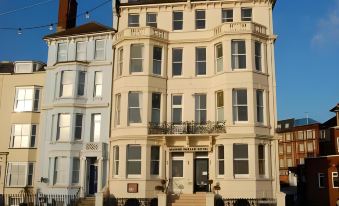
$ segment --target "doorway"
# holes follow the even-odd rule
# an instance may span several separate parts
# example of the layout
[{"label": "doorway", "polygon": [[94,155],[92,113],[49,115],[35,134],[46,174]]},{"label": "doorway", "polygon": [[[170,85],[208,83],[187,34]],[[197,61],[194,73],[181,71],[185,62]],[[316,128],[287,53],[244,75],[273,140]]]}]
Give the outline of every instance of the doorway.
[{"label": "doorway", "polygon": [[96,195],[94,194],[98,192],[97,191],[98,169],[97,162],[95,157],[91,157],[87,159],[88,163],[87,170],[88,171],[87,173],[88,191],[88,195],[91,196]]},{"label": "doorway", "polygon": [[209,181],[209,162],[208,153],[197,153],[194,162],[194,192],[208,192],[209,190],[208,179]]}]

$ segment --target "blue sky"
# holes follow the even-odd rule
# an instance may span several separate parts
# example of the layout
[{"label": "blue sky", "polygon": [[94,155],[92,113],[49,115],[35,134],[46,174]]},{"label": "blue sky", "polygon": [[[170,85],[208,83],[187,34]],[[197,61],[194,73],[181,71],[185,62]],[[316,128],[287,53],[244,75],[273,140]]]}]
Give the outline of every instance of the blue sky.
[{"label": "blue sky", "polygon": [[[278,119],[305,117],[307,112],[310,117],[322,122],[333,116],[328,110],[339,102],[339,72],[338,68],[339,54],[339,0],[325,0],[315,6],[308,0],[278,0],[274,12],[274,25],[275,32],[278,36],[275,53],[276,61]],[[17,35],[17,31],[8,31],[0,30],[0,61],[31,60],[41,60],[46,62],[47,56],[47,47],[42,37],[52,32],[46,28],[37,30],[23,31],[23,35]],[[36,3],[43,2],[43,0],[0,0],[0,27],[25,27],[49,24],[57,20],[58,0],[51,0],[44,4],[22,11],[2,16],[1,13]],[[112,25],[110,2],[104,6],[91,13],[90,21],[94,20],[107,25]],[[106,0],[79,0],[78,13],[89,10]],[[77,23],[79,25],[88,21],[83,17],[79,17]]]}]

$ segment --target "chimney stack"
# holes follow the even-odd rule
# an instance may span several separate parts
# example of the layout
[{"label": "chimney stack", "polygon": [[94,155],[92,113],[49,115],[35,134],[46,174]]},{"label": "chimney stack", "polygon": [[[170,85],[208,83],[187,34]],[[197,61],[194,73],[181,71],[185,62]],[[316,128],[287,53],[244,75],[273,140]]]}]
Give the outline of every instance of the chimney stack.
[{"label": "chimney stack", "polygon": [[57,32],[59,32],[72,28],[76,26],[77,6],[78,5],[77,0],[59,0],[59,8],[58,19]]}]

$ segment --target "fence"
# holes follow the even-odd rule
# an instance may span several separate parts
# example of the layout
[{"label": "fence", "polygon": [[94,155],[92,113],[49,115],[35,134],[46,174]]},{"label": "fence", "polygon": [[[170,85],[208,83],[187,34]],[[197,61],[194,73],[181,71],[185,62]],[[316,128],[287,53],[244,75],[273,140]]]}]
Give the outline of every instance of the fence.
[{"label": "fence", "polygon": [[110,196],[112,197],[105,197],[103,206],[158,206],[158,199],[156,198],[117,198]]},{"label": "fence", "polygon": [[79,193],[73,194],[75,195],[49,194],[41,194],[43,193],[31,194],[20,193],[18,194],[9,194],[1,195],[0,198],[0,206],[76,206],[79,199]]},{"label": "fence", "polygon": [[270,199],[266,198],[258,199],[241,199],[221,199],[221,198],[215,200],[215,205],[218,206],[276,206],[277,204],[276,199]]}]

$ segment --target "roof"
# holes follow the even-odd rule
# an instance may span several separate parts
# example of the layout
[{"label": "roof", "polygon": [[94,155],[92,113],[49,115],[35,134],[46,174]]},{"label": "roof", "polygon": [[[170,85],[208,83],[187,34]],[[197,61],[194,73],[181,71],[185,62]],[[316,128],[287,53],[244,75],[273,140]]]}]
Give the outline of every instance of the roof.
[{"label": "roof", "polygon": [[[187,0],[128,0],[128,3],[120,3],[120,1],[117,1],[117,6],[129,6],[133,5],[150,4],[155,4],[170,3],[174,3],[187,2]],[[276,0],[272,0],[273,7],[273,9],[276,3]],[[205,0],[191,0],[191,2],[202,1],[207,1]]]},{"label": "roof", "polygon": [[0,73],[13,73],[14,71],[14,63],[12,62],[0,62]]},{"label": "roof", "polygon": [[314,124],[320,123],[319,122],[311,118],[302,118],[300,119],[295,119],[294,124],[295,127],[300,126],[302,126]]},{"label": "roof", "polygon": [[54,38],[70,36],[85,34],[98,33],[105,32],[109,32],[116,31],[112,28],[95,22],[90,22],[76,27],[59,32],[58,32],[48,35],[45,36],[44,39]]},{"label": "roof", "polygon": [[339,103],[337,103],[337,105],[329,111],[333,112],[339,112]]},{"label": "roof", "polygon": [[337,121],[336,116],[335,116],[331,118],[325,122],[320,126],[323,128],[328,128],[332,127],[337,126]]}]

